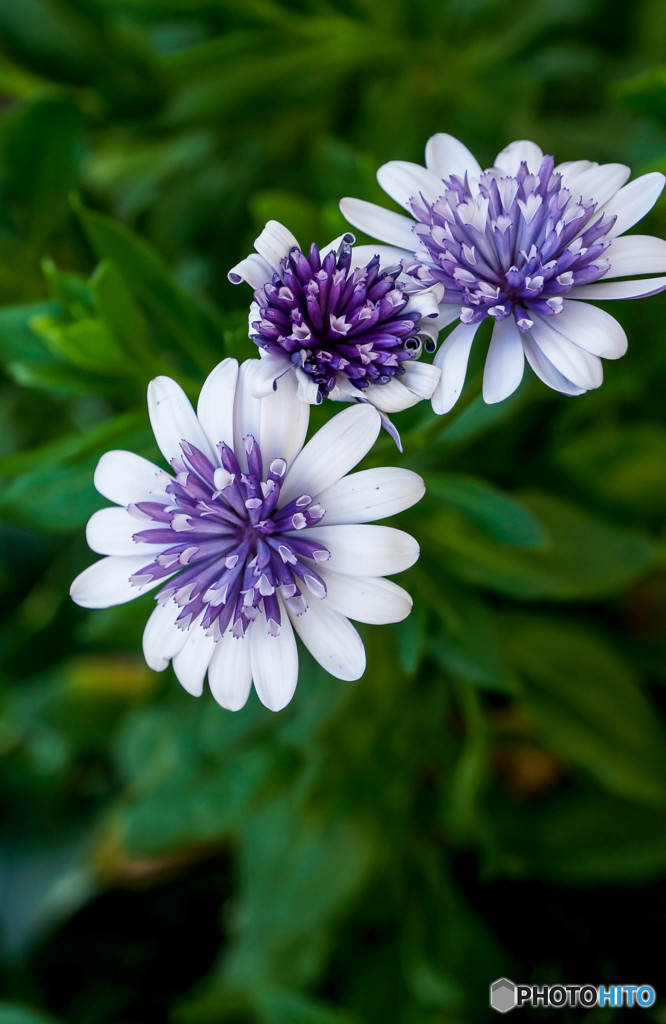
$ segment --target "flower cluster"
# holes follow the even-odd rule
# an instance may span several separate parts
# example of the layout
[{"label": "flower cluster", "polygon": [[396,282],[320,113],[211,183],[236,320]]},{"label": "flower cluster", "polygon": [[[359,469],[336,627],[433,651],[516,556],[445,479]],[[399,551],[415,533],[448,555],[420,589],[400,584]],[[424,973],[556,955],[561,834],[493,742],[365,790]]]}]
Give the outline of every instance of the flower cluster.
[{"label": "flower cluster", "polygon": [[[574,396],[601,385],[601,358],[619,358],[627,348],[626,334],[615,318],[587,301],[647,296],[666,289],[666,277],[629,277],[666,273],[666,242],[649,236],[623,235],[656,203],[666,179],[650,173],[627,184],[629,167],[580,161],[558,164],[530,141],[512,142],[486,171],[459,141],[440,133],[427,142],[425,167],[395,160],[379,169],[378,182],[410,217],[355,199],[343,199],[340,207],[349,221],[381,243],[357,246],[352,234],[304,250],[285,226],[271,220],[255,242],[255,250],[229,272],[230,281],[252,287],[248,332],[261,357],[241,364],[225,358],[204,382],[195,412],[178,383],[164,376],[151,382],[147,393],[151,425],[170,473],[127,451],[104,454],[95,473],[95,486],[113,505],[94,514],[87,527],[88,544],[103,558],[82,572],[72,584],[72,598],[87,609],[118,605],[154,589],[157,602],[144,630],[143,647],[148,666],[160,672],[171,661],[179,681],[192,695],[202,694],[205,677],[217,702],[234,711],[245,705],[253,682],[261,702],[276,711],[292,699],[298,676],[297,634],[316,660],[338,679],[357,679],[366,667],[363,642],[349,619],[376,624],[400,621],[411,611],[410,595],[386,577],[409,568],[418,556],[418,543],[403,531],[374,522],[412,506],[425,493],[422,478],[403,468],[378,468],[351,472],[373,446],[382,425],[400,442],[388,416],[429,398],[436,413],[449,412],[462,392],[472,340],[483,321],[493,324],[483,377],[483,400],[497,403],[512,394],[523,377],[525,359],[547,386]],[[310,405],[328,400],[351,402],[306,442]],[[435,350],[440,331],[458,321],[429,364],[420,357]]]}]

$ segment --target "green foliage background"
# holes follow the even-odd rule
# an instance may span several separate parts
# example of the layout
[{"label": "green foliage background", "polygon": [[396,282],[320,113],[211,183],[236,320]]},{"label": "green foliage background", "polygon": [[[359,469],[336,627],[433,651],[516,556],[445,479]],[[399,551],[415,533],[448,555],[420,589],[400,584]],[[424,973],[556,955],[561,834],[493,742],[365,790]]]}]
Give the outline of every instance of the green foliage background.
[{"label": "green foliage background", "polygon": [[[236,716],[182,692],[171,671],[157,677],[142,664],[139,641],[152,599],[90,614],[70,604],[68,583],[91,559],[82,534],[87,517],[105,502],[92,489],[92,471],[101,451],[123,446],[157,459],[145,407],[145,385],[158,372],[176,376],[194,397],[205,375],[225,355],[254,355],[244,329],[249,292],[227,285],[226,270],[247,252],[266,218],[280,218],[305,242],[329,240],[343,229],[336,201],[344,194],[383,201],[373,173],[387,158],[420,159],[429,134],[444,130],[462,138],[485,165],[513,138],[529,137],[560,159],[624,161],[637,173],[666,169],[666,10],[660,0],[575,0],[519,5],[492,0],[245,0],[0,0],[0,486],[2,606],[0,688],[0,1022],[8,1024],[467,1024],[488,1019],[487,984],[503,974],[523,982],[660,983],[664,971],[657,936],[666,918],[666,466],[664,296],[611,307],[629,332],[630,349],[597,392],[566,400],[528,377],[510,402],[487,408],[476,399],[437,423],[425,407],[397,416],[406,455],[384,438],[369,460],[413,467],[427,478],[428,496],[397,523],[419,537],[423,557],[402,580],[416,599],[413,615],[399,627],[363,628],[370,666],[359,683],[340,683],[321,672],[303,651],[296,698],[276,716],[252,699]],[[637,231],[666,235],[664,200]],[[642,1019],[665,1023],[660,1001]]]}]

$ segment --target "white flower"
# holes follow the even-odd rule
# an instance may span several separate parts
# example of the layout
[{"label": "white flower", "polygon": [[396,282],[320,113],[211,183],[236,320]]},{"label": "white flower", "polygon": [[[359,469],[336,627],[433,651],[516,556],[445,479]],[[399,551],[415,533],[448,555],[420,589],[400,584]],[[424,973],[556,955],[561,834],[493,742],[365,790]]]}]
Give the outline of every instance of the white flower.
[{"label": "white flower", "polygon": [[412,216],[406,217],[358,199],[343,198],[340,208],[350,223],[392,246],[419,287],[431,289],[436,282],[443,288],[439,326],[460,322],[441,345],[434,361],[443,373],[431,400],[436,413],[450,411],[462,391],[472,341],[481,321],[489,318],[494,325],[484,371],[483,396],[487,403],[501,402],[515,390],[522,379],[525,356],[535,372],[550,388],[575,396],[602,384],[602,358],[617,359],[627,351],[626,333],[612,316],[585,301],[648,296],[666,289],[666,277],[619,281],[614,279],[666,272],[666,241],[646,235],[620,237],[650,210],[661,194],[666,179],[659,173],[649,173],[625,185],[631,170],[622,164],[598,164],[583,160],[558,164],[531,141],[514,141],[497,156],[494,166],[485,172],[464,145],[449,135],[437,134],[427,142],[425,166],[395,160],[378,169],[380,186]]},{"label": "white flower", "polygon": [[249,318],[249,336],[260,348],[262,373],[257,373],[257,385],[265,395],[289,372],[297,377],[299,399],[313,404],[327,397],[339,401],[368,401],[383,413],[394,413],[430,397],[439,379],[439,369],[417,361],[424,343],[428,348],[437,336],[438,301],[442,288],[426,288],[411,296],[404,292],[405,279],[392,251],[380,245],[353,247],[354,235],[346,234],[321,250],[313,243],[305,255],[292,233],[276,221],[269,221],[255,243],[256,251],[228,272],[231,283],[248,282],[255,292]]},{"label": "white flower", "polygon": [[95,474],[96,489],[116,505],[94,513],[87,526],[87,540],[93,551],[105,556],[78,576],[71,588],[72,599],[87,609],[119,605],[160,586],[143,638],[145,661],[158,672],[171,660],[180,683],[193,695],[201,695],[206,672],[214,698],[224,707],[235,711],[245,704],[253,681],[261,702],[274,711],[286,706],[295,691],[299,667],[294,629],[316,660],[338,679],[357,679],[365,671],[365,647],[348,617],[371,624],[403,620],[412,607],[408,593],[383,576],[405,570],[418,558],[418,546],[410,535],[391,527],[365,524],[403,510],[420,499],[425,487],[417,474],[400,468],[371,469],[347,475],[372,447],[380,428],[380,416],[370,405],[353,406],[337,414],[304,446],[310,407],[298,401],[296,378],[285,380],[278,391],[257,399],[254,377],[261,365],[255,358],[240,365],[227,358],[210,375],[202,387],[196,414],[178,383],[164,376],[151,381],[148,391],[149,413],[157,444],[173,472],[168,473],[133,453],[115,450],[102,456]]}]

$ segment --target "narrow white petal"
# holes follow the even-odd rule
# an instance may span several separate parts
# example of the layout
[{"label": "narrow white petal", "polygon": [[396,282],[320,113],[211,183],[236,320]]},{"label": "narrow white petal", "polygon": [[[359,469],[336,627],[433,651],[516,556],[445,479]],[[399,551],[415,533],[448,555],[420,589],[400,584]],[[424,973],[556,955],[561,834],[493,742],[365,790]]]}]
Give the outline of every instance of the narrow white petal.
[{"label": "narrow white petal", "polygon": [[416,247],[416,238],[412,230],[414,221],[399,214],[363,200],[347,197],[340,200],[340,208],[343,215],[352,225],[361,230],[371,237],[413,253]]},{"label": "narrow white petal", "polygon": [[581,197],[585,200],[593,200],[600,206],[612,198],[628,179],[631,173],[630,167],[620,164],[605,164],[597,166],[592,166],[578,175],[568,186],[572,193],[573,197],[576,201]]},{"label": "narrow white petal", "polygon": [[413,537],[402,530],[378,525],[332,525],[307,529],[307,538],[321,543],[330,551],[330,558],[321,565],[329,570],[352,575],[383,576],[401,572],[412,566],[419,557],[419,545]]},{"label": "narrow white petal", "polygon": [[604,280],[640,274],[658,274],[666,272],[666,240],[654,236],[640,235],[613,238],[607,250],[603,253],[603,258],[608,259],[611,264],[610,268],[604,276]]},{"label": "narrow white petal", "polygon": [[470,177],[478,177],[482,172],[479,163],[469,150],[457,139],[447,133],[438,133],[430,138],[426,146],[425,155],[426,167],[440,179],[447,179],[454,175],[464,179],[466,171]]},{"label": "narrow white petal", "polygon": [[297,240],[291,232],[276,220],[270,220],[254,243],[258,253],[266,263],[276,271],[279,271],[281,260],[287,256],[292,248],[300,248]]},{"label": "narrow white petal", "polygon": [[[411,212],[410,200],[417,199],[422,195],[428,202],[434,202],[442,193],[442,181],[424,167],[407,161],[391,161],[379,168],[377,172],[377,180],[384,191],[400,205]],[[391,239],[385,239],[389,241],[396,241]]]},{"label": "narrow white petal", "polygon": [[119,507],[103,508],[93,514],[86,526],[86,538],[90,549],[98,554],[120,556],[139,556],[144,558],[144,565],[148,563],[169,544],[160,545],[133,541],[133,535],[154,525],[150,521],[131,515],[125,508]]},{"label": "narrow white petal", "polygon": [[359,634],[346,617],[340,614],[327,604],[326,600],[320,601],[314,600],[309,606],[307,611],[299,616],[290,615],[293,625],[302,641],[315,659],[324,669],[337,678],[348,681],[358,679],[364,672],[366,663],[364,647]]},{"label": "narrow white petal", "polygon": [[87,568],[74,580],[70,588],[70,595],[74,602],[85,608],[105,608],[126,603],[153,589],[165,580],[150,581],[139,586],[135,586],[130,583],[130,577],[145,567],[147,563],[145,557],[119,557],[112,556],[103,558]]},{"label": "narrow white petal", "polygon": [[153,500],[159,501],[166,498],[166,488],[173,478],[149,461],[131,452],[113,449],[102,456],[96,468],[94,476],[94,484],[98,492],[111,501],[123,506],[135,502]]},{"label": "narrow white petal", "polygon": [[567,294],[569,299],[584,300],[610,300],[648,297],[666,290],[666,277],[658,277],[639,280],[615,281],[602,281],[572,288]]},{"label": "narrow white petal", "polygon": [[666,177],[658,172],[651,172],[630,182],[617,192],[598,212],[610,217],[616,215],[617,219],[609,233],[609,237],[617,236],[626,231],[639,221],[654,205],[660,196],[666,182]]},{"label": "narrow white petal", "polygon": [[186,631],[181,630],[174,624],[180,610],[172,599],[164,604],[157,604],[147,622],[144,630],[142,643],[145,660],[149,667],[155,671],[163,671],[167,666],[170,660],[179,652],[186,642],[188,635]]},{"label": "narrow white petal", "polygon": [[406,257],[412,257],[413,247],[409,250],[392,246],[376,243],[356,246],[352,249],[351,268],[365,267],[375,256],[379,257],[382,271],[390,267],[400,266],[402,260]]},{"label": "narrow white petal", "polygon": [[262,399],[259,442],[265,471],[274,458],[284,458],[289,466],[302,449],[308,429],[310,406],[298,400],[298,374],[290,371],[279,378],[276,383],[276,389]]},{"label": "narrow white petal", "polygon": [[308,405],[318,404],[319,396],[318,386],[312,376],[297,367],[298,395],[298,401]]},{"label": "narrow white petal", "polygon": [[177,678],[185,690],[193,696],[201,696],[205,676],[214,653],[215,645],[213,638],[207,635],[199,625],[189,627],[187,633],[185,643],[173,658],[173,667]]},{"label": "narrow white petal", "polygon": [[203,385],[197,405],[197,415],[211,446],[217,455],[217,445],[222,442],[233,447],[233,415],[235,391],[238,377],[238,364],[235,359],[227,358],[220,363],[209,375]]},{"label": "narrow white petal", "polygon": [[305,446],[289,468],[280,497],[281,506],[304,493],[318,494],[350,471],[368,452],[377,438],[381,423],[379,415],[373,407],[367,404],[361,404],[346,409],[327,421]]},{"label": "narrow white petal", "polygon": [[533,173],[537,172],[543,159],[543,152],[539,146],[529,140],[518,140],[511,143],[498,154],[493,165],[508,175],[515,175],[519,169],[522,162],[526,163],[529,171]]},{"label": "narrow white petal", "polygon": [[148,408],[150,420],[158,446],[168,463],[175,458],[180,458],[182,454],[180,442],[184,440],[197,447],[212,461],[215,457],[213,451],[194,411],[182,388],[171,378],[160,376],[151,381],[148,387]]},{"label": "narrow white petal", "polygon": [[246,436],[251,435],[258,441],[260,437],[261,411],[262,400],[255,395],[254,375],[261,372],[259,365],[260,359],[248,359],[241,364],[239,368],[238,380],[235,393],[233,417],[234,450],[240,466],[243,471],[247,471],[247,458],[243,440]]},{"label": "narrow white petal", "polygon": [[268,632],[264,611],[250,624],[249,635],[250,657],[252,676],[259,699],[268,709],[276,712],[285,707],[292,698],[297,684],[298,674],[298,654],[294,634],[283,605],[281,606],[282,618],[279,636],[272,636]]},{"label": "narrow white petal", "polygon": [[425,318],[419,323],[419,334],[437,340],[439,333],[460,317],[460,305],[442,304],[439,308],[438,316]]},{"label": "narrow white petal", "polygon": [[533,371],[547,386],[561,393],[572,396],[582,395],[587,389],[579,387],[566,378],[551,362],[544,354],[527,332],[523,339],[523,345],[526,357]]},{"label": "narrow white petal", "polygon": [[441,345],[434,358],[434,365],[440,369],[441,377],[432,397],[433,411],[439,415],[446,413],[454,406],[460,396],[464,382],[472,343],[479,324],[459,324]]},{"label": "narrow white petal", "polygon": [[272,280],[273,269],[258,253],[253,253],[241,261],[228,272],[228,278],[231,283],[236,285],[244,282],[248,283],[253,290],[259,289]]},{"label": "narrow white petal", "polygon": [[562,312],[549,319],[549,326],[580,347],[595,356],[612,359],[617,359],[624,355],[627,349],[627,336],[621,325],[607,312],[593,305],[583,302],[575,302],[568,300],[564,300]]},{"label": "narrow white petal", "polygon": [[550,361],[565,377],[576,385],[587,390],[599,387],[603,379],[603,371],[600,359],[578,347],[574,341],[561,334],[550,325],[545,318],[536,315],[530,332],[535,343]]},{"label": "narrow white petal", "polygon": [[409,615],[413,602],[408,592],[392,581],[381,577],[358,577],[320,570],[320,574],[326,583],[327,593],[324,603],[341,614],[357,621],[376,625],[402,621]]},{"label": "narrow white petal", "polygon": [[483,399],[488,404],[494,404],[504,400],[515,391],[522,379],[524,368],[524,355],[521,337],[512,316],[511,317],[495,324],[484,368],[483,385]]},{"label": "narrow white petal", "polygon": [[247,703],[252,683],[252,674],[250,662],[250,640],[249,635],[237,638],[228,633],[216,643],[214,654],[208,670],[209,685],[214,698],[223,708],[232,711],[240,710]]},{"label": "narrow white petal", "polygon": [[316,497],[326,512],[323,522],[328,526],[339,524],[360,524],[395,515],[418,502],[425,492],[425,484],[419,475],[409,470],[397,467],[383,467],[370,469],[347,475]]}]

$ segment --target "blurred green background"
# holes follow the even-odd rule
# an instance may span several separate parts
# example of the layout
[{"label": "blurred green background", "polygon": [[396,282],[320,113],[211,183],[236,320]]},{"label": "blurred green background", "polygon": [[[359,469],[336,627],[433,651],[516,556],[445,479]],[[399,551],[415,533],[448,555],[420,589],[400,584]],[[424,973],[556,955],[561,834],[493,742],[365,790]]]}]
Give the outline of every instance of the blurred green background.
[{"label": "blurred green background", "polygon": [[[422,544],[421,562],[401,579],[416,599],[412,616],[398,627],[364,627],[369,668],[359,683],[342,683],[321,672],[303,651],[298,692],[287,710],[272,716],[255,698],[236,716],[182,692],[171,671],[156,676],[144,667],[139,642],[152,598],[107,611],[85,613],[68,599],[69,581],[92,560],[82,533],[89,514],[105,502],[92,489],[92,470],[102,450],[123,446],[157,459],[145,407],[145,385],[158,372],[176,376],[193,396],[220,357],[254,355],[244,330],[250,291],[228,286],[226,270],[249,251],[266,218],[282,219],[304,243],[328,241],[343,229],[336,201],[345,194],[384,202],[373,173],[388,158],[421,160],[425,141],[437,130],[460,136],[485,166],[513,138],[530,137],[559,160],[624,161],[637,173],[666,169],[666,9],[661,0],[575,0],[519,5],[493,0],[245,0],[0,0],[0,488],[2,605],[0,687],[0,1023],[13,1024],[470,1024],[488,1019],[488,984],[500,975],[530,983],[650,983],[660,988],[666,908],[666,466],[664,296],[608,307],[627,329],[631,347],[597,392],[568,400],[530,379],[501,407],[472,404],[433,427],[426,406],[395,417],[406,444],[404,457],[384,438],[369,460],[415,468],[428,480],[428,497],[397,521]],[[666,235],[665,200],[636,231]],[[658,1001],[642,1019],[666,1024],[666,1004]],[[629,1012],[606,1009],[586,1014],[590,1021]]]}]

